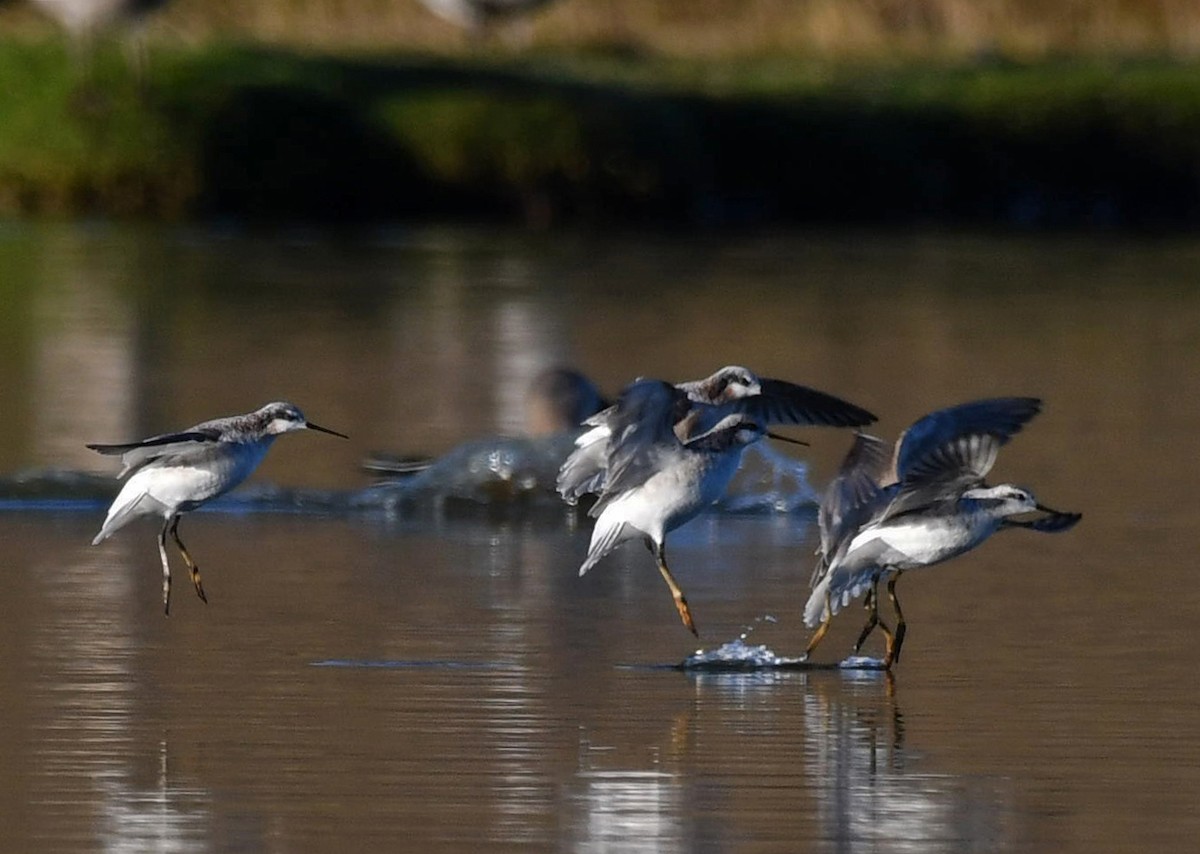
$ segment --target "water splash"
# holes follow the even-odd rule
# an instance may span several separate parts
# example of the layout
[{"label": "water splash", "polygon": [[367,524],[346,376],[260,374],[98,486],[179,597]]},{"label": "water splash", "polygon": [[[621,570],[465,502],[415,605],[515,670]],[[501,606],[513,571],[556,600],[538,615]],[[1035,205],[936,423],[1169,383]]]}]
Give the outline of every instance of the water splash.
[{"label": "water splash", "polygon": [[684,660],[680,665],[682,669],[692,671],[748,671],[766,669],[773,669],[800,664],[803,659],[781,657],[764,644],[754,645],[747,643],[749,636],[763,623],[778,623],[773,615],[763,615],[744,628],[738,637],[712,650],[698,650]]},{"label": "water splash", "polygon": [[785,666],[796,666],[802,659],[780,657],[764,644],[756,645],[747,644],[743,638],[739,637],[711,650],[698,650],[683,660],[681,668],[685,670],[715,671],[773,669]]},{"label": "water splash", "polygon": [[792,513],[817,506],[820,497],[808,481],[808,467],[806,462],[780,453],[763,441],[749,447],[743,456],[743,463],[729,490],[717,505],[724,511],[741,513]]},{"label": "water splash", "polygon": [[882,659],[866,656],[861,656],[851,655],[839,662],[837,666],[841,669],[846,670],[880,670],[884,669],[884,663]]},{"label": "water splash", "polygon": [[698,650],[683,660],[677,667],[690,673],[719,673],[794,670],[839,670],[857,674],[883,670],[882,660],[864,656],[851,656],[838,663],[809,662],[804,656],[781,656],[764,644],[749,644],[748,640],[753,631],[764,623],[778,623],[773,615],[763,615],[745,628],[738,637],[712,650]]},{"label": "water splash", "polygon": [[555,488],[558,468],[574,446],[570,434],[540,438],[518,438],[496,437],[469,442],[459,446],[413,475],[388,479],[356,495],[353,504],[362,507],[376,507],[393,511],[402,507],[457,499],[482,505],[525,503],[561,503]]}]

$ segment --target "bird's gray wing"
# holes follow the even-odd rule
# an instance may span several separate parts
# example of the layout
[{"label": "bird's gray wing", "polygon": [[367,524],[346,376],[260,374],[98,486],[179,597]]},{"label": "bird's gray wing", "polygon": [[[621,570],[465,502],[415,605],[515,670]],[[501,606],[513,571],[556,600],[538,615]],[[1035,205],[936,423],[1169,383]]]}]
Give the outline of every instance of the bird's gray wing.
[{"label": "bird's gray wing", "polygon": [[599,494],[605,487],[607,476],[608,445],[611,438],[611,431],[606,424],[599,424],[576,439],[574,448],[564,461],[559,470],[556,482],[557,489],[561,496],[570,503],[574,503],[585,494]]},{"label": "bird's gray wing", "polygon": [[814,588],[824,576],[834,556],[843,544],[880,512],[880,499],[884,493],[881,483],[890,465],[890,455],[887,443],[876,437],[859,432],[837,475],[824,492],[818,513],[818,525],[820,536],[820,557],[810,583]]},{"label": "bird's gray wing", "polygon": [[761,393],[737,399],[732,404],[762,424],[784,424],[853,427],[869,425],[877,420],[871,412],[834,396],[814,389],[777,379],[762,379],[760,383]]},{"label": "bird's gray wing", "polygon": [[219,441],[220,435],[218,431],[197,427],[184,432],[165,434],[130,443],[112,444],[88,443],[88,448],[106,455],[120,455],[124,467],[120,476],[152,464],[177,464],[199,461],[205,458]]},{"label": "bird's gray wing", "polygon": [[660,468],[663,449],[677,449],[681,445],[672,426],[685,415],[692,405],[686,394],[671,384],[655,380],[643,380],[632,384],[623,390],[608,421],[611,432],[607,445],[606,470],[604,487],[598,508],[617,495],[641,485]]},{"label": "bird's gray wing", "polygon": [[986,476],[994,463],[996,451],[1041,410],[1041,401],[1036,398],[1011,397],[980,400],[937,411],[923,417],[906,430],[897,444],[895,467],[897,479],[903,481],[939,476],[945,473],[967,471],[980,478]]},{"label": "bird's gray wing", "polygon": [[906,431],[898,442],[894,462],[894,475],[900,486],[886,513],[885,518],[916,511],[946,501],[956,500],[963,490],[979,485],[993,466],[1000,448],[1041,411],[1041,402],[1038,398],[1011,397],[980,400],[937,411],[921,418]]},{"label": "bird's gray wing", "polygon": [[582,426],[590,427],[609,426],[611,420],[615,414],[616,408],[615,404],[606,407],[588,417],[581,422]]}]

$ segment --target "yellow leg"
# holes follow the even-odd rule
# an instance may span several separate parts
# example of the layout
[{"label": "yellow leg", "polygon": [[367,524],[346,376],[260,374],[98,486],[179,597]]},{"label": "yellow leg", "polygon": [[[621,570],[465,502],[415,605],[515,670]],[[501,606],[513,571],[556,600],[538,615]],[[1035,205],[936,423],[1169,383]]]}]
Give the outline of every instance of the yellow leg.
[{"label": "yellow leg", "polygon": [[896,614],[897,622],[894,638],[889,634],[884,663],[885,668],[890,668],[892,664],[898,662],[906,631],[906,624],[902,610],[895,592],[895,585],[903,571],[898,571],[891,575],[887,585],[888,596]]},{"label": "yellow leg", "polygon": [[802,656],[803,660],[807,660],[811,654],[819,644],[827,632],[831,623],[833,615],[829,596],[827,592],[825,601],[824,614],[821,625],[817,629],[806,648]]},{"label": "yellow leg", "polygon": [[695,636],[699,636],[686,599],[681,589],[675,581],[667,565],[665,557],[665,545],[658,543],[651,543],[651,549],[654,554],[659,571],[669,588],[682,621],[686,628]]},{"label": "yellow leg", "polygon": [[171,526],[172,520],[168,519],[164,523],[158,539],[159,548],[162,565],[162,594],[164,610],[164,615],[169,616],[169,605],[171,581],[170,570],[166,548],[166,537],[168,530]]},{"label": "yellow leg", "polygon": [[876,579],[864,600],[864,606],[868,611],[868,618],[854,646],[853,654],[858,655],[862,646],[870,634],[879,623],[877,587],[878,579]]},{"label": "yellow leg", "polygon": [[868,620],[862,631],[854,648],[853,654],[857,655],[870,633],[877,627],[884,633],[885,637],[886,648],[891,649],[893,642],[894,636],[888,625],[879,617],[878,608],[878,579],[877,577],[863,605],[869,610]]},{"label": "yellow leg", "polygon": [[207,599],[202,586],[199,568],[189,554],[177,531],[180,516],[176,515],[170,525],[170,532],[182,555],[188,568],[193,583],[200,599],[207,604]]}]

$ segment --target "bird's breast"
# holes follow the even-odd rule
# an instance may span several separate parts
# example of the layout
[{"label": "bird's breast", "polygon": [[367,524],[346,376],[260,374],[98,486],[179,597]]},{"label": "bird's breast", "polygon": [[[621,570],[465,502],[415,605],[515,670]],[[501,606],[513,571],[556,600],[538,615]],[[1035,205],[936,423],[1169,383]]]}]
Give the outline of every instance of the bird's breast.
[{"label": "bird's breast", "polygon": [[996,530],[995,522],[984,516],[917,517],[866,529],[851,541],[844,564],[868,562],[878,566],[904,570],[940,563],[974,548]]}]

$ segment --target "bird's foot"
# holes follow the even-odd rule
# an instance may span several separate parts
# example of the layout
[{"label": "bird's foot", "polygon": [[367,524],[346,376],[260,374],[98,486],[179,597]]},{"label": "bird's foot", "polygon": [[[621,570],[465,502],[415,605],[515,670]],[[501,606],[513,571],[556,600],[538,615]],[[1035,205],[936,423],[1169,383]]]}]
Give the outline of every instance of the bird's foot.
[{"label": "bird's foot", "polygon": [[675,603],[683,624],[695,637],[699,638],[699,634],[694,622],[691,612],[685,597],[681,595],[675,598]]},{"label": "bird's foot", "polygon": [[200,574],[198,568],[194,568],[191,573],[191,578],[196,590],[198,596],[206,605],[208,601],[201,582]]}]

